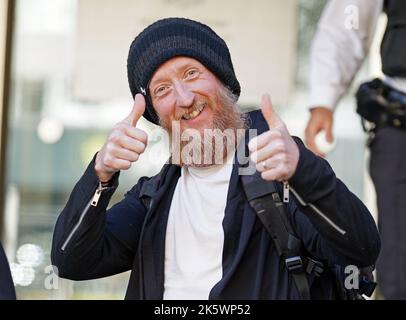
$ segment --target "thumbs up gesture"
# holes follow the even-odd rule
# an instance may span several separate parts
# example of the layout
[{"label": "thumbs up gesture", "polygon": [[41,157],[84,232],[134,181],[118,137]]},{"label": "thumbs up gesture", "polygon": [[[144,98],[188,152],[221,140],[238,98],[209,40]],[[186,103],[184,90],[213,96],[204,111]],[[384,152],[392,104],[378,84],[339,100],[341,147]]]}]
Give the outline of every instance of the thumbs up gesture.
[{"label": "thumbs up gesture", "polygon": [[296,170],[299,159],[299,149],[297,145],[290,135],[286,126],[273,108],[269,94],[262,95],[261,110],[269,127],[269,130],[250,140],[248,147],[250,151],[250,158],[256,165],[257,171],[261,172],[262,178],[269,181],[273,180],[282,181],[286,181],[292,177]]},{"label": "thumbs up gesture", "polygon": [[140,93],[135,96],[134,104],[131,113],[123,120],[115,125],[103,146],[96,156],[95,170],[101,182],[108,182],[116,172],[120,170],[126,170],[130,168],[133,162],[137,161],[139,157],[144,151],[147,145],[148,137],[146,132],[136,127],[137,122],[142,115],[145,109],[145,102],[144,98]]}]

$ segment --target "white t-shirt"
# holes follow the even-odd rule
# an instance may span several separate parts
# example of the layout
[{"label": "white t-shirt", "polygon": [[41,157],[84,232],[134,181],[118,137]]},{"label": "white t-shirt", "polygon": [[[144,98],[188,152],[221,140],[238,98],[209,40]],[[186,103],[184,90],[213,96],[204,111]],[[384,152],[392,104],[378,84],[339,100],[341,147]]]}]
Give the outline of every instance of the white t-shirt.
[{"label": "white t-shirt", "polygon": [[182,167],[181,174],[176,187],[170,208],[166,233],[165,258],[164,299],[208,299],[210,291],[213,287],[222,277],[222,258],[224,239],[224,233],[222,225],[224,216],[230,178],[232,170],[232,163],[230,159],[224,164],[206,168],[190,168]]}]

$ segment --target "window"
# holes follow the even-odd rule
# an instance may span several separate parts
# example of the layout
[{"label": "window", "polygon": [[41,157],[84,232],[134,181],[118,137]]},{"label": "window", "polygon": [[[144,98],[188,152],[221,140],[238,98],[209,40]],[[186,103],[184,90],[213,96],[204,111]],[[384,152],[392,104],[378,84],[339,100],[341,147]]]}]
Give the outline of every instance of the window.
[{"label": "window", "polygon": [[[125,5],[144,8],[136,11],[119,5],[114,1],[42,0],[16,0],[15,21],[12,48],[12,66],[9,90],[6,175],[5,179],[6,195],[4,220],[6,224],[5,244],[12,267],[19,299],[123,299],[129,276],[127,273],[104,279],[80,282],[58,279],[56,284],[50,267],[50,251],[54,224],[73,187],[115,123],[125,117],[131,109],[132,103],[128,90],[125,71],[126,51],[136,29],[141,30],[149,23],[163,16],[185,16],[211,22],[224,32],[224,36],[233,46],[237,72],[245,89],[242,105],[259,107],[258,87],[273,85],[274,92],[288,101],[282,115],[293,135],[302,135],[307,115],[306,101],[309,45],[326,0],[302,0],[296,1],[260,0],[257,6],[250,4],[230,7],[222,4],[224,10],[200,10],[218,4],[218,0],[194,1],[155,0],[151,1],[125,1]],[[363,136],[361,131],[350,137],[339,132],[340,146],[330,159],[338,174],[358,195],[362,196],[363,183],[362,170],[364,162]],[[136,167],[120,177],[120,186],[110,203],[115,203],[131,188],[141,175],[150,176],[158,171],[167,158],[166,151],[153,159],[145,154]],[[268,83],[269,73],[262,73],[251,66],[256,63],[263,64],[275,71]],[[355,113],[337,114],[337,123],[345,118],[358,123]],[[148,131],[150,138],[154,137],[156,128],[145,121],[141,121],[142,128]],[[149,152],[161,143],[157,138],[149,144]],[[258,34],[266,38],[269,30],[269,40],[258,42]],[[352,153],[351,167],[345,162]],[[143,17],[134,19],[134,11]],[[196,12],[207,17],[193,17]],[[123,19],[121,15],[128,15],[132,19]],[[275,19],[268,20],[270,13]],[[347,104],[351,109],[352,100]]]}]

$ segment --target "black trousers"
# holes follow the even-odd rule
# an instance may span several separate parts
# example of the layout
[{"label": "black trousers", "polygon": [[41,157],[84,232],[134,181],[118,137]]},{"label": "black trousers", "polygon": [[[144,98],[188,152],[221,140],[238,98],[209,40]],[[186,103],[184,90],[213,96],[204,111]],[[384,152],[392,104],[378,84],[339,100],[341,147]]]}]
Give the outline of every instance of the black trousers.
[{"label": "black trousers", "polygon": [[406,299],[406,130],[392,127],[383,127],[376,130],[376,135],[370,146],[371,153],[370,164],[370,172],[377,194],[378,218],[378,224],[381,237],[381,252],[377,264],[377,274],[378,284],[383,294],[385,299]]},{"label": "black trousers", "polygon": [[16,297],[14,287],[11,276],[10,271],[9,265],[2,246],[0,242],[0,300],[12,300],[16,299]]}]

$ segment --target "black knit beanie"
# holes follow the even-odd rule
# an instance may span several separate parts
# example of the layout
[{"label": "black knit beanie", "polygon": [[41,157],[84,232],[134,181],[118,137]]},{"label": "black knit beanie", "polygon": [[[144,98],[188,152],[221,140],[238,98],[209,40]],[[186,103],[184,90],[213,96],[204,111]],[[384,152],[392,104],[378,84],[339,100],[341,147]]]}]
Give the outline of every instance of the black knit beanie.
[{"label": "black knit beanie", "polygon": [[158,116],[152,106],[148,88],[149,81],[155,71],[166,61],[177,56],[187,56],[196,59],[216,75],[223,84],[231,90],[238,97],[240,94],[240,86],[234,72],[229,50],[224,40],[217,35],[211,28],[199,22],[183,18],[167,18],[155,22],[146,28],[135,38],[130,47],[127,63],[127,70],[129,85],[133,98],[138,93],[142,93],[146,101],[146,109],[143,115],[146,119],[156,124],[159,124]]}]

